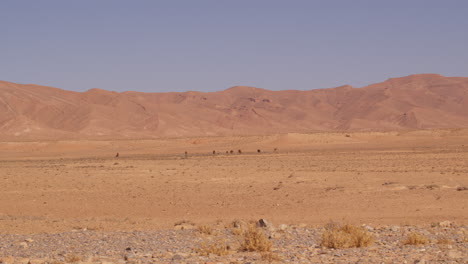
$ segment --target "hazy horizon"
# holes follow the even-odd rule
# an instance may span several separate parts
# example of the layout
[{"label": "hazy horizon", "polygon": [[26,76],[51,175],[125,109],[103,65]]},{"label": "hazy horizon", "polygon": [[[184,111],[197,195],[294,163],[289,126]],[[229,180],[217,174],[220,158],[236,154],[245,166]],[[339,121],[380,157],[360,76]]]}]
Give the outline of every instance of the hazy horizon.
[{"label": "hazy horizon", "polygon": [[7,0],[1,2],[0,33],[5,40],[0,43],[0,80],[25,84],[35,84],[75,91],[84,91],[94,88],[116,91],[173,92],[192,90],[206,92],[224,90],[235,85],[250,86],[271,90],[305,90],[335,87],[348,84],[354,87],[361,87],[391,78],[424,73],[434,73],[446,76],[467,76],[468,70],[468,33],[466,35],[468,3],[463,1],[396,1],[388,2],[366,1],[276,1],[174,1],[163,3],[152,1],[84,1],[74,2],[53,0],[37,1],[17,1]]}]

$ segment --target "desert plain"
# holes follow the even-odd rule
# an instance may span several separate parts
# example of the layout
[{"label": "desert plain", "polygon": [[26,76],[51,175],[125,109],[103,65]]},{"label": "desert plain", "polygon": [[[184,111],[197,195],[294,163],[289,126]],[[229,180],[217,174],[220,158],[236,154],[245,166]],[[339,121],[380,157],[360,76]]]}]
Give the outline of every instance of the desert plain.
[{"label": "desert plain", "polygon": [[[403,227],[442,228],[454,229],[455,256],[437,262],[434,254],[429,254],[436,264],[451,260],[455,263],[463,263],[467,258],[466,227],[468,219],[468,129],[428,129],[390,132],[330,132],[273,134],[269,135],[103,140],[32,141],[0,142],[0,180],[2,191],[0,202],[0,231],[6,244],[0,246],[5,255],[51,257],[46,249],[32,254],[31,245],[21,240],[42,234],[75,234],[90,232],[97,234],[129,234],[179,229],[186,236],[192,236],[200,226],[229,228],[236,221],[267,220],[269,227],[286,229],[313,228],[322,227],[332,222],[365,226],[372,230],[398,227],[398,234],[403,237]],[[190,262],[195,245],[190,245],[186,254],[149,258],[137,261]],[[313,256],[331,256],[316,263],[351,263],[346,258],[341,262],[332,254],[314,252]],[[192,260],[198,263],[218,258],[220,262],[227,258],[211,254],[205,258]],[[360,263],[376,263],[383,256],[379,253],[375,259],[362,257]],[[66,262],[66,255],[74,250],[67,247],[56,256]],[[315,263],[313,257],[301,259],[291,259],[287,262]],[[321,250],[319,232],[311,246]],[[240,256],[229,262],[247,263],[248,257]],[[123,246],[112,254],[123,255],[128,247]],[[285,261],[289,259],[279,253],[278,260]],[[179,234],[168,235],[174,240]],[[129,257],[123,257],[121,261],[128,261]],[[405,255],[397,254],[403,261]],[[259,257],[258,261],[267,261]]]}]

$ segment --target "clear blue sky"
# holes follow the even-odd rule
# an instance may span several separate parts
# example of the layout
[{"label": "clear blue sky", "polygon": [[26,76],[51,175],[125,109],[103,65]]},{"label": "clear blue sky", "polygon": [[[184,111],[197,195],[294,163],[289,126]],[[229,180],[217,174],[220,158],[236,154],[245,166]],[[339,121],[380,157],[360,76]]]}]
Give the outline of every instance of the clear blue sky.
[{"label": "clear blue sky", "polygon": [[118,91],[133,90],[151,92],[182,91],[219,91],[235,85],[248,85],[272,90],[325,88],[348,84],[358,87],[390,78],[419,73],[437,73],[448,76],[468,76],[468,1],[464,0],[367,0],[320,1],[306,0],[185,0],[79,0],[75,1],[55,0],[0,0],[0,80],[22,83],[32,83],[79,91],[95,88]]}]

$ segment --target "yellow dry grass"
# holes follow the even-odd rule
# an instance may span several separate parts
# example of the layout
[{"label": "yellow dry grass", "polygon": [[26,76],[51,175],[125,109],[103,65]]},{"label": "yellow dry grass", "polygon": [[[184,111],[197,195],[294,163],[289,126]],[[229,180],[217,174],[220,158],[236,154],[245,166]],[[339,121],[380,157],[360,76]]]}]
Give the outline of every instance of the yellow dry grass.
[{"label": "yellow dry grass", "polygon": [[261,228],[257,228],[256,226],[251,224],[247,229],[243,232],[241,237],[242,239],[239,250],[241,251],[245,251],[254,252],[252,251],[261,252],[266,252],[270,251],[272,246],[272,242],[268,239]]},{"label": "yellow dry grass", "polygon": [[403,245],[421,245],[426,244],[429,242],[427,238],[423,235],[414,231],[407,236],[405,240],[402,241]]},{"label": "yellow dry grass", "polygon": [[78,256],[74,254],[67,254],[64,259],[66,263],[73,263],[81,261],[81,258]]},{"label": "yellow dry grass", "polygon": [[328,248],[333,248],[337,249],[341,248],[364,247],[368,246],[373,244],[374,240],[373,236],[368,232],[362,228],[350,225],[339,226],[334,224],[330,227],[322,234],[321,245]]},{"label": "yellow dry grass", "polygon": [[221,239],[214,242],[209,243],[205,242],[202,242],[195,250],[199,255],[204,256],[208,256],[211,254],[222,256],[229,254],[228,246],[226,241]]},{"label": "yellow dry grass", "polygon": [[269,263],[280,262],[282,261],[281,256],[280,258],[277,254],[270,252],[261,252],[261,256],[262,260],[267,261]]},{"label": "yellow dry grass", "polygon": [[211,235],[215,232],[214,231],[212,227],[207,225],[201,225],[197,227],[197,231],[202,234]]}]

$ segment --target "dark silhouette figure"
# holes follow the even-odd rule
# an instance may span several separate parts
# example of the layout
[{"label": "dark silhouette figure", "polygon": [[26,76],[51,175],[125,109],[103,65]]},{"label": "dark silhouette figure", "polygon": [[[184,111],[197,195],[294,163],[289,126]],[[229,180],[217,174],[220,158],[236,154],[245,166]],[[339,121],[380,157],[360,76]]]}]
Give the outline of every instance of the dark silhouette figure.
[{"label": "dark silhouette figure", "polygon": [[256,150],[258,151],[256,152],[261,153],[261,150],[259,149]]},{"label": "dark silhouette figure", "polygon": [[238,154],[242,154],[242,152],[240,148],[238,151]]},{"label": "dark silhouette figure", "polygon": [[274,152],[277,152],[279,150],[276,148],[274,148]]},{"label": "dark silhouette figure", "polygon": [[233,154],[235,152],[232,150],[230,150],[230,154]]},{"label": "dark silhouette figure", "polygon": [[188,152],[186,150],[185,152],[185,158],[189,157],[188,156]]},{"label": "dark silhouette figure", "polygon": [[212,153],[213,153],[214,156],[216,153],[216,151],[214,149]]},{"label": "dark silhouette figure", "polygon": [[119,153],[117,152],[115,156],[117,159],[119,157]]}]

